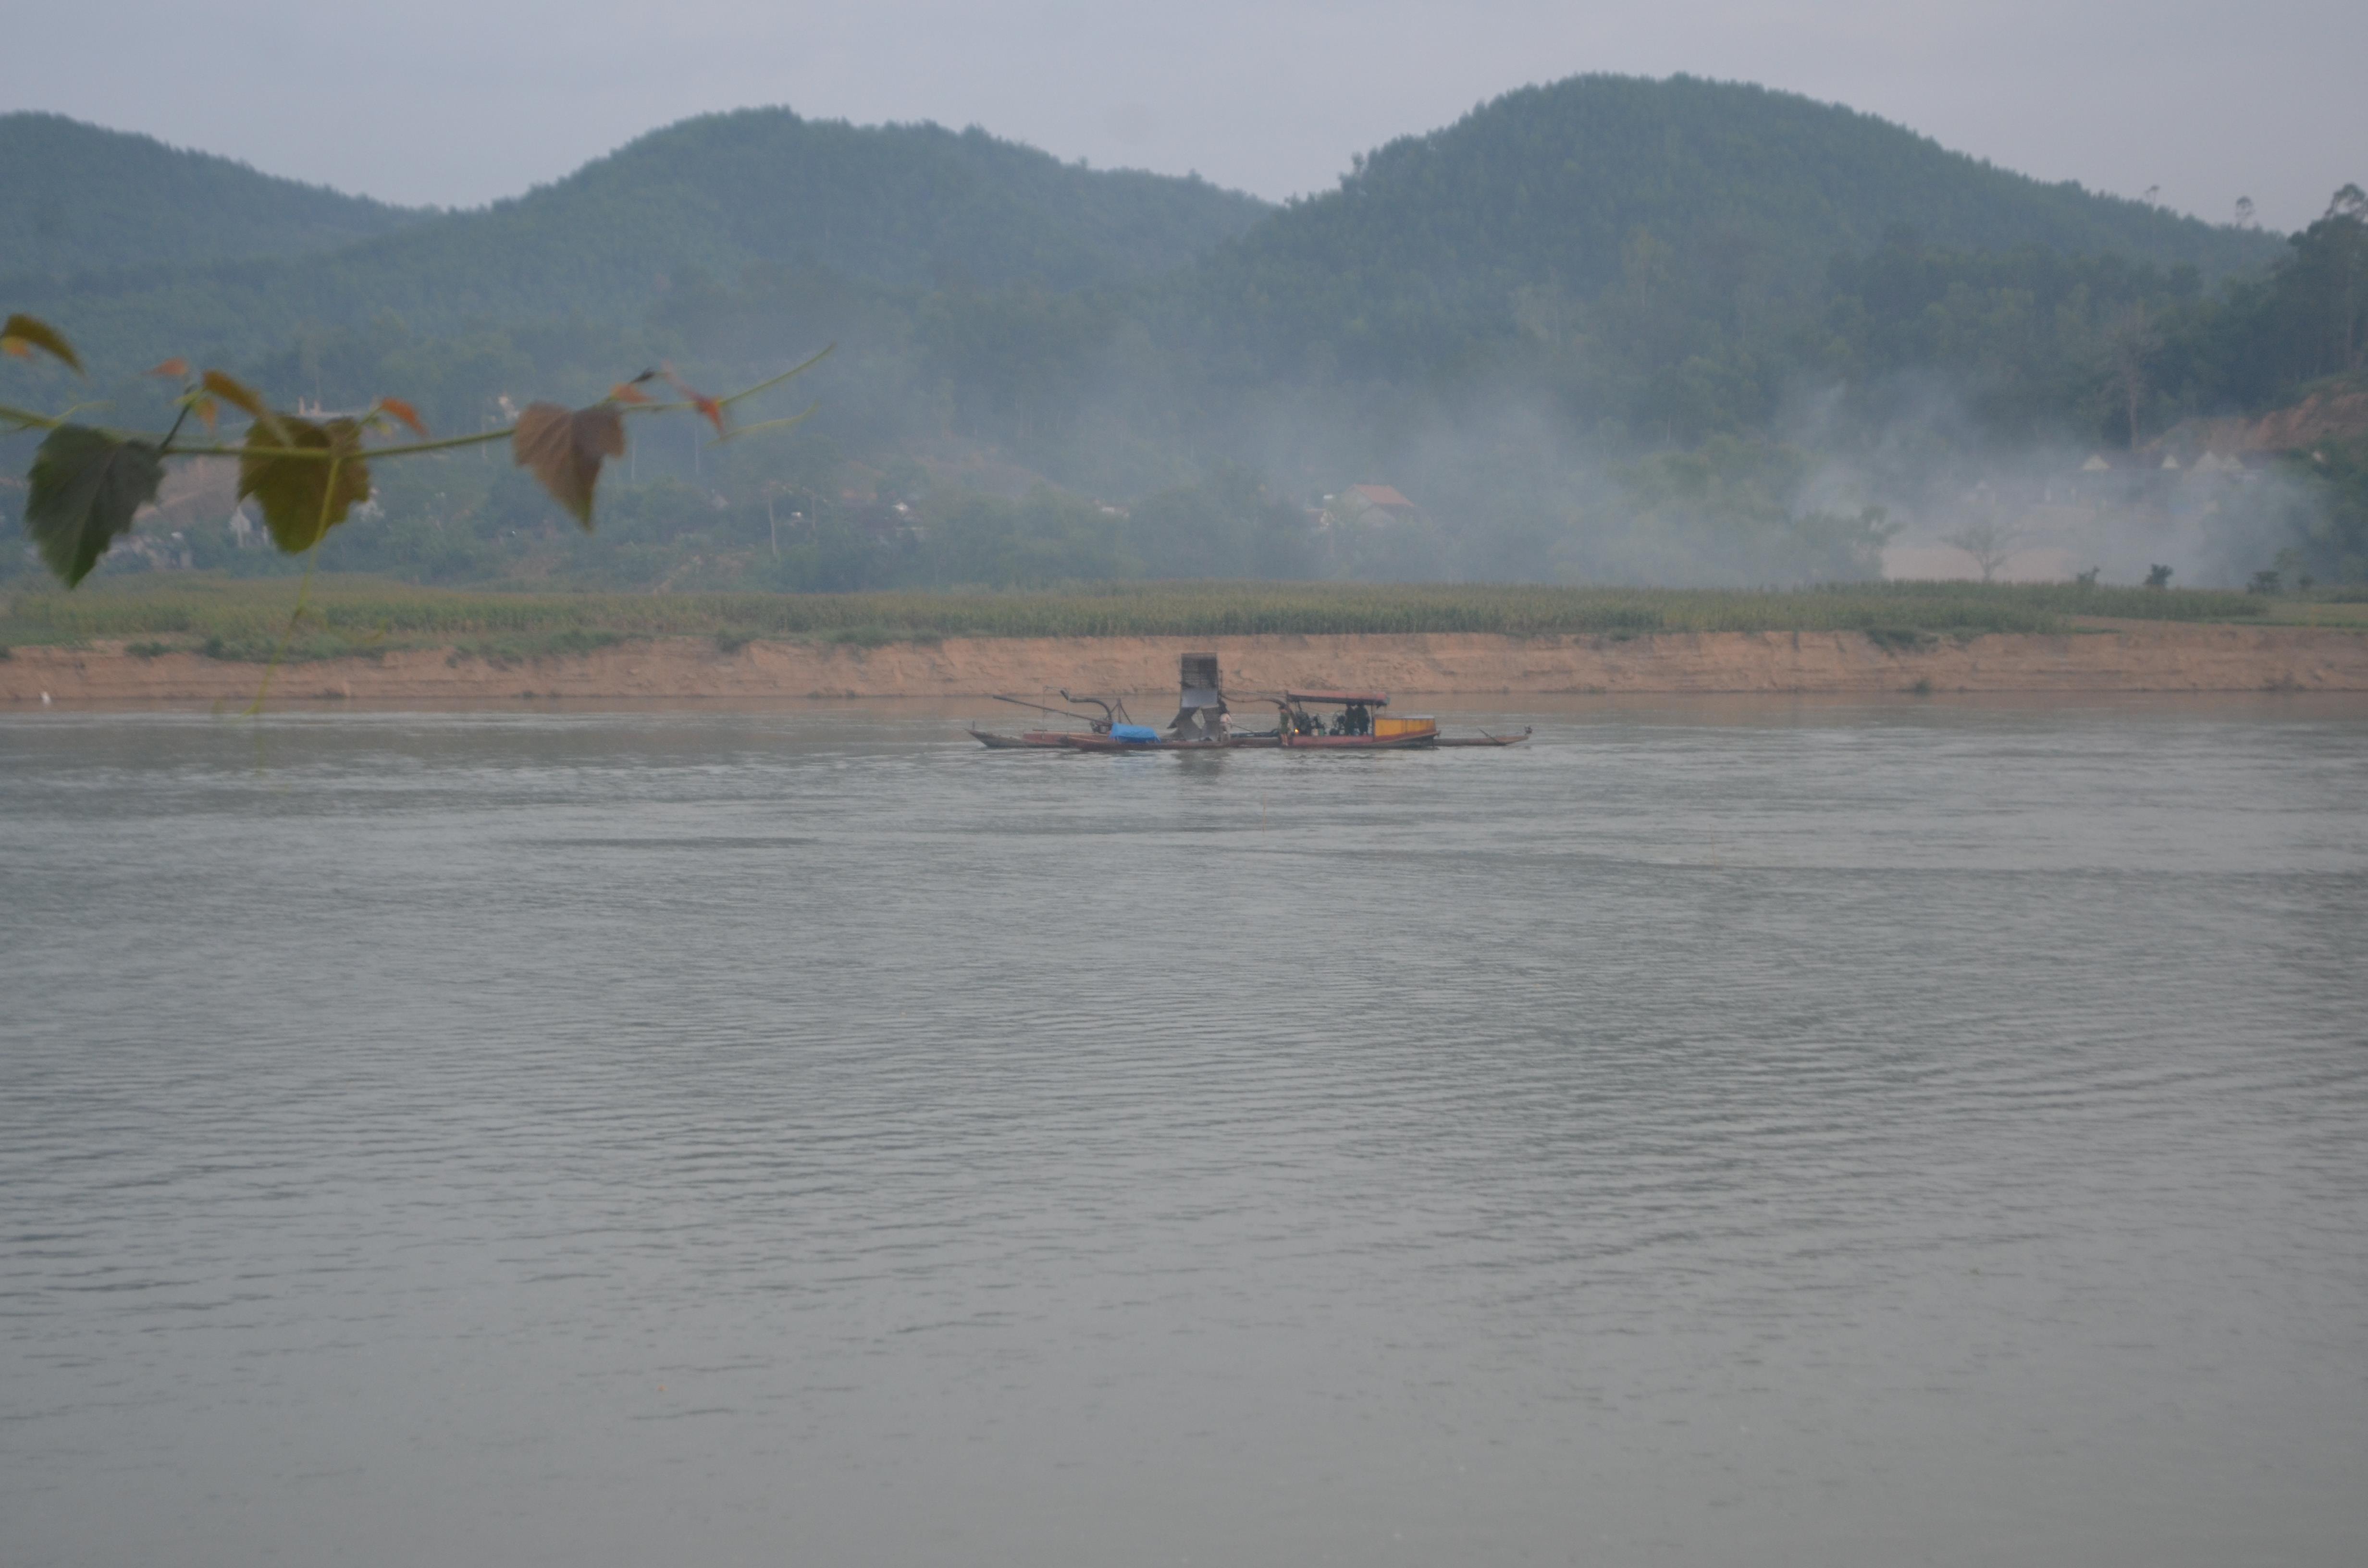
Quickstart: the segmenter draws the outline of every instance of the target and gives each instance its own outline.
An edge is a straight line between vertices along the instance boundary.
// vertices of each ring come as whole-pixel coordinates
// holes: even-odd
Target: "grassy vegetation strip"
[[[1862,631],[1889,642],[1997,632],[2057,632],[2089,617],[2189,621],[2260,620],[2265,600],[2231,592],[2044,585],[1952,584],[1844,585],[1796,592],[1469,585],[1180,582],[1089,585],[1065,592],[642,595],[496,593],[425,588],[365,578],[319,580],[289,655],[307,659],[402,647],[439,646],[507,658],[583,651],[632,638],[710,635],[727,653],[756,639],[828,641],[870,645],[944,638],[1474,632],[1527,636],[1713,631]],[[31,645],[127,639],[149,654],[185,648],[238,660],[266,656],[287,630],[294,585],[177,576],[62,592],[18,592],[0,610],[0,643]]]

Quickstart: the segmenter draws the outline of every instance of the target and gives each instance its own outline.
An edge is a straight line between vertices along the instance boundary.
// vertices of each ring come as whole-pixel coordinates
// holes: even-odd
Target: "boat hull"
[[[1503,747],[1521,744],[1531,737],[1527,730],[1519,735],[1441,736],[1428,733],[1400,736],[1237,736],[1220,741],[1124,741],[1107,736],[1066,732],[1030,732],[1010,735],[975,730],[967,732],[987,749],[1074,750],[1113,753],[1144,751],[1209,751],[1236,749],[1380,750],[1423,749],[1432,747]]]
[[[983,745],[990,749],[1033,749],[1065,750],[1066,732],[1027,732],[1016,736],[973,730],[968,733]]]
[[[1422,733],[1401,736],[1323,736],[1247,737],[1212,741],[1161,740],[1147,742],[1122,741],[1108,736],[1072,734],[1063,736],[1064,744],[1076,750],[1100,753],[1171,752],[1213,752],[1235,749],[1291,749],[1337,751],[1405,750],[1428,748],[1437,743],[1435,734]]]
[[[1171,740],[1129,741],[1100,735],[1066,734],[1063,737],[1064,743],[1072,749],[1098,753],[1127,753],[1175,751],[1187,752],[1224,751],[1231,748],[1231,743],[1224,741],[1177,741]]]
[[[1501,736],[1489,735],[1442,737],[1435,744],[1447,747],[1504,747],[1521,744],[1530,738],[1531,731],[1526,728],[1520,734]]]
[[[1436,732],[1420,732],[1401,735],[1294,735],[1284,737],[1281,743],[1288,749],[1316,750],[1394,750],[1428,748],[1438,743]]]

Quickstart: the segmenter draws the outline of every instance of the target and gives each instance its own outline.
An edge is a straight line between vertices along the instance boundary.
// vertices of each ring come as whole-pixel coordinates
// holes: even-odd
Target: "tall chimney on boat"
[[[1218,656],[1213,653],[1187,653],[1180,657],[1180,708],[1171,727],[1176,738],[1187,740],[1219,739],[1223,733],[1222,719],[1228,710],[1222,692]]]

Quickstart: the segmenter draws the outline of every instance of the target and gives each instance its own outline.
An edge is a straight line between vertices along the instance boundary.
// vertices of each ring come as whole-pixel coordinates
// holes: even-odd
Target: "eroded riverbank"
[[[1731,693],[2368,691],[2368,633],[2314,628],[2136,623],[2072,634],[1879,639],[1843,631],[1517,637],[1473,633],[1067,638],[953,638],[866,647],[844,643],[754,641],[728,649],[701,637],[643,639],[580,653],[509,660],[435,648],[286,664],[271,678],[275,699],[495,701],[526,697],[667,699],[957,697],[1084,690],[1152,693],[1173,689],[1180,652],[1214,649],[1235,691],[1350,685],[1379,687],[1405,696]],[[133,653],[126,643],[97,642],[78,647],[17,647],[0,665],[0,702],[205,702],[253,699],[264,666],[187,652]]]

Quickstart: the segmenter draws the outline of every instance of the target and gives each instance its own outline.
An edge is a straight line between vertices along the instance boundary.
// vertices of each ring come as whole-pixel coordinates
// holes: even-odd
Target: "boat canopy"
[[[1285,690],[1284,699],[1293,702],[1380,707],[1387,705],[1388,699],[1385,693],[1344,691],[1294,691]]]

